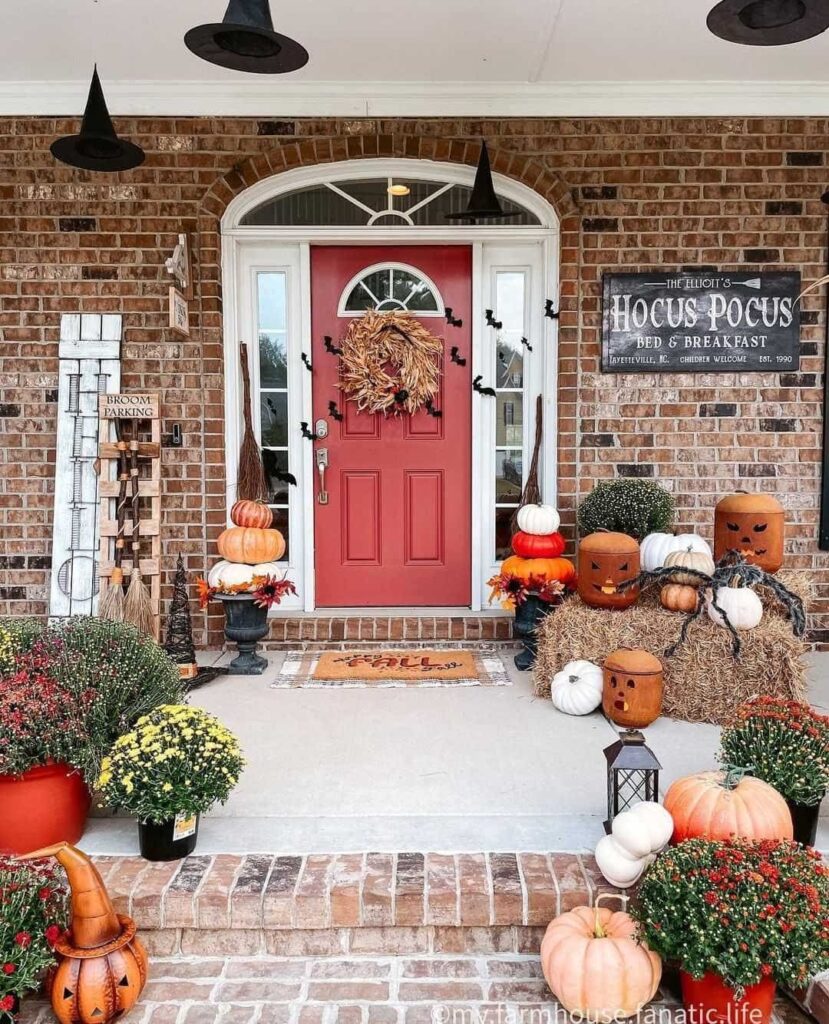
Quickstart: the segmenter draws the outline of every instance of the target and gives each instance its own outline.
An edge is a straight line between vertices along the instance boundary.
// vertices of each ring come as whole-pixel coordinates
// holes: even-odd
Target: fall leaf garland
[[[342,343],[340,388],[361,412],[399,415],[405,411],[412,415],[437,396],[440,379],[440,359],[443,349],[443,341],[433,335],[410,314],[401,312],[382,313],[367,311],[363,316],[352,321]]]

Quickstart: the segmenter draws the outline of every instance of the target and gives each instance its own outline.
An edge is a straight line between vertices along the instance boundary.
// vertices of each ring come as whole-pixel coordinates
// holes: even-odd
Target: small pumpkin
[[[535,577],[547,580],[557,580],[565,584],[572,583],[576,575],[574,564],[564,557],[550,558],[540,558],[526,559],[515,555],[509,557],[502,563],[501,570],[502,574],[515,576],[524,580]]]
[[[285,553],[285,540],[278,530],[238,527],[232,527],[222,532],[217,541],[218,553],[228,561],[252,565],[265,562],[277,561]]]
[[[595,908],[581,906],[559,916],[549,924],[541,945],[542,972],[553,994],[569,1013],[592,1022],[607,1022],[636,1015],[656,994],[662,974],[661,958],[637,937],[637,926],[626,912],[613,912],[599,905],[601,900],[614,894],[597,896]]]
[[[526,533],[538,535],[546,535],[556,532],[560,525],[560,515],[554,506],[545,504],[525,504],[518,510],[516,518],[517,524],[520,530]]]
[[[720,500],[715,509],[714,555],[718,561],[730,550],[737,550],[748,562],[758,565],[767,572],[774,573],[782,566],[784,557],[785,514],[782,506],[772,495],[766,494],[735,493]]]
[[[554,675],[551,684],[551,698],[554,705],[558,710],[566,714],[580,716],[588,714],[595,710],[602,702],[603,673],[600,667],[586,660],[574,660],[565,665],[563,669]]]
[[[515,555],[525,558],[556,558],[563,553],[565,546],[564,538],[557,532],[545,535],[527,533],[519,530],[512,538],[512,549]]]
[[[578,563],[578,594],[584,603],[593,607],[615,609],[623,609],[631,606],[638,600],[639,586],[631,586],[621,590],[620,585],[638,576],[640,564],[638,542],[628,535],[614,532],[596,532],[583,538],[579,544]]]
[[[667,610],[674,612],[690,613],[696,610],[699,596],[696,587],[677,583],[670,583],[660,589],[660,604]]]
[[[643,570],[650,572],[665,565],[668,555],[677,551],[697,552],[711,556],[711,549],[707,542],[701,537],[695,534],[682,534],[654,533],[646,536],[641,543],[641,561]]]
[[[792,818],[786,801],[776,790],[762,780],[744,774],[742,769],[730,769],[721,771],[709,771],[682,777],[670,786],[664,800],[664,806],[674,820],[673,843],[696,837],[725,841],[735,837],[757,840],[793,839]]]
[[[685,548],[668,553],[664,563],[665,567],[676,567],[680,569],[689,569],[712,576],[716,568],[713,559],[709,553]],[[691,573],[679,571],[669,577],[672,582],[695,587],[702,585],[703,581]]]
[[[663,666],[659,659],[645,650],[639,649],[620,648],[605,659],[603,666],[603,711],[611,721],[626,728],[642,728],[649,725],[659,717],[661,711],[663,687]]]
[[[722,609],[733,627],[738,630],[748,630],[756,627],[762,619],[764,609],[759,596],[749,587],[718,587],[713,593],[713,600],[711,591],[706,593],[706,610],[710,619],[718,625],[725,626],[722,615],[714,605],[714,599],[721,610]]]
[[[239,500],[232,506],[230,514],[231,520],[236,526],[263,529],[269,529],[273,523],[273,512],[267,505],[261,502],[248,500]]]
[[[643,801],[614,817],[610,834],[599,840],[595,850],[595,857],[601,873],[610,884],[622,888],[627,888],[636,882],[661,849],[670,841],[673,831],[673,821],[669,813],[659,804],[649,801]]]

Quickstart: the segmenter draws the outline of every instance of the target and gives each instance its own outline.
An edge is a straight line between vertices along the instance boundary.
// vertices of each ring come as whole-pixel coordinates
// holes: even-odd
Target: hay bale
[[[589,608],[577,597],[570,598],[541,624],[534,678],[536,695],[549,697],[552,677],[570,660],[585,659],[600,665],[606,656],[619,647],[643,648],[662,658],[664,669],[663,715],[689,721],[728,724],[737,706],[758,693],[799,700],[805,699],[805,669],[803,657],[810,647],[804,640],[793,635],[791,625],[779,605],[764,588],[757,588],[767,609],[759,626],[742,634],[743,648],[739,661],[732,658],[730,633],[703,615],[689,628],[687,640],[670,659],[663,652],[678,638],[683,616],[663,609],[658,601],[658,588],[650,588],[632,608],[620,612]],[[779,579],[808,604],[813,583],[809,573],[781,573]]]

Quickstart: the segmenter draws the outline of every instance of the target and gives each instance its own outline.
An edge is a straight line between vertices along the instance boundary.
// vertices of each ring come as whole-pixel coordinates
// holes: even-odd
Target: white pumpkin
[[[676,567],[680,569],[690,569],[711,576],[714,572],[716,567],[712,557],[704,552],[687,549],[672,551],[666,556],[664,567]],[[672,582],[698,587],[705,581],[690,573],[679,571],[669,577]]]
[[[641,876],[648,865],[655,859],[655,855],[650,854],[645,857],[631,857],[618,843],[612,835],[606,835],[600,839],[596,847],[594,855],[599,869],[606,880],[612,885],[618,888],[627,888],[633,885]]]
[[[569,715],[586,715],[595,710],[602,703],[603,675],[602,668],[586,660],[575,660],[570,662],[558,673],[553,677],[551,685],[551,696],[554,706],[560,711]]]
[[[640,546],[640,558],[641,568],[645,571],[652,571],[663,566],[666,558],[672,551],[691,551],[704,553],[711,557],[711,549],[707,542],[701,537],[695,534],[683,534],[653,533],[644,538]]]
[[[253,566],[253,576],[275,577],[282,578],[285,567],[275,562],[268,562],[266,563],[260,563]]]
[[[554,506],[543,504],[527,504],[518,509],[517,522],[519,529],[525,533],[544,536],[556,532],[560,524],[560,516]]]
[[[254,575],[254,567],[250,565],[223,560],[215,565],[208,576],[208,583],[213,588],[237,586],[250,584]]]
[[[757,626],[761,621],[763,614],[763,605],[757,594],[748,587],[720,587],[715,590],[716,602],[725,613],[732,626],[738,630],[748,630]],[[710,619],[718,625],[725,627],[722,615],[714,608],[710,590],[706,596],[707,613]]]
[[[220,560],[209,571],[207,579],[208,584],[211,588],[215,588],[221,579],[223,570],[230,564],[227,560]]]
[[[613,821],[611,833],[601,838],[596,846],[595,855],[598,867],[607,881],[620,888],[627,888],[635,883],[660,850],[664,848],[670,840],[674,827],[672,816],[662,805],[648,801],[642,801],[616,816]]]

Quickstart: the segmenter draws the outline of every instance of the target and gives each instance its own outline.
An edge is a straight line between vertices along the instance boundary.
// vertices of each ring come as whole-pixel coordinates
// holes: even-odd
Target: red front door
[[[314,440],[314,487],[316,570],[316,604],[321,607],[376,606],[467,606],[471,599],[471,250],[464,246],[392,246],[388,247],[322,247],[311,250],[314,424],[327,421],[328,437]],[[326,334],[338,344],[354,314],[338,316],[338,306],[345,287],[366,268],[400,264],[429,279],[462,327],[449,326],[444,316],[421,317],[421,322],[444,342],[440,393],[434,407],[443,413],[439,419],[422,410],[413,415],[390,416],[361,414],[337,387],[340,361],[324,347]],[[316,450],[327,448],[329,464],[324,477],[329,503],[320,505]],[[377,293],[385,286],[384,268],[367,282]],[[450,349],[455,345],[466,366],[450,361]],[[328,409],[333,401],[344,418],[339,422]],[[403,298],[404,286],[394,293]]]

